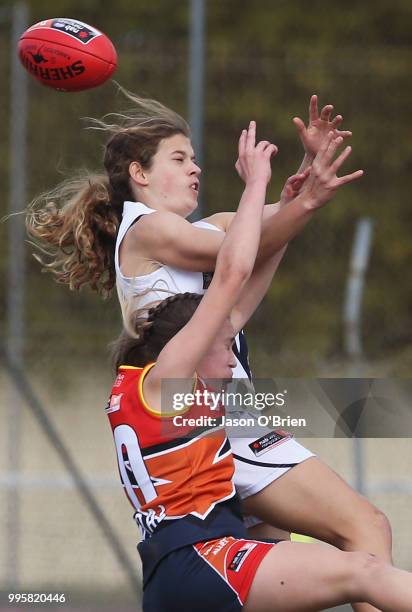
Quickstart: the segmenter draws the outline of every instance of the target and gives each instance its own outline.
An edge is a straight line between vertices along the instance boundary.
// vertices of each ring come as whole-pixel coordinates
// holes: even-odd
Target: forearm
[[[246,185],[239,204],[238,210],[231,223],[219,252],[216,264],[216,269],[215,274],[221,274],[225,276],[236,267],[237,270],[248,271],[249,276],[253,269],[260,240],[262,225],[262,217],[267,185],[264,180],[258,180]]]
[[[272,204],[267,204],[264,209],[264,219],[268,218],[272,215],[277,213],[277,212],[286,205],[283,203],[282,205],[282,195],[280,201]],[[314,157],[306,152],[299,168],[293,176],[301,175],[305,173],[307,169],[312,165]],[[289,180],[294,177],[291,177],[287,180]]]
[[[301,232],[313,215],[313,210],[309,210],[305,205],[304,197],[298,196],[295,199],[275,213],[266,217],[263,222],[261,236],[257,258],[257,265],[271,258],[291,240]]]
[[[231,322],[236,332],[240,331],[251,317],[260,304],[267,292],[286,251],[287,246],[285,246],[271,258],[260,264],[256,263],[252,275],[245,285],[233,310],[231,316]]]
[[[276,202],[276,203],[267,204],[264,206],[263,215],[263,220],[267,219],[273,215],[278,213],[281,207],[280,202]]]
[[[312,163],[314,159],[314,155],[311,155],[305,152],[304,156],[299,168],[296,173],[299,174],[299,173],[303,173]]]

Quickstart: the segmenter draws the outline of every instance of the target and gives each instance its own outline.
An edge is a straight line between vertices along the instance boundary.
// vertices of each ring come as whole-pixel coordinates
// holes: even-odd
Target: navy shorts
[[[143,599],[143,612],[210,612],[214,610],[221,612],[239,612],[246,600],[256,572],[263,558],[275,544],[266,542],[225,536],[215,539],[186,546],[172,552],[161,561],[145,588]]]

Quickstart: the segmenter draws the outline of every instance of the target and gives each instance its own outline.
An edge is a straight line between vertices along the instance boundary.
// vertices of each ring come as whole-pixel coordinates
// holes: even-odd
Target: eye
[[[181,163],[185,160],[181,157],[177,158],[173,158],[175,159],[173,160]]]

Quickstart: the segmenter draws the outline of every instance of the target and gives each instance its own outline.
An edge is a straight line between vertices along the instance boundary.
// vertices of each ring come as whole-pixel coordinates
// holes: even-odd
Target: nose
[[[193,161],[192,164],[191,171],[190,169],[190,174],[193,174],[197,176],[200,176],[201,172],[202,172],[200,167]]]

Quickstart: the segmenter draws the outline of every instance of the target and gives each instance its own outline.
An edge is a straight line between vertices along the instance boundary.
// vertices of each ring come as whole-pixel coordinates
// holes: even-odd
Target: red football
[[[117,64],[117,56],[115,48],[107,36],[93,27],[74,19],[56,18],[39,22],[27,29],[19,40],[18,49],[20,60],[27,71],[42,84],[61,91],[79,91],[95,87],[106,81],[115,71]]]

